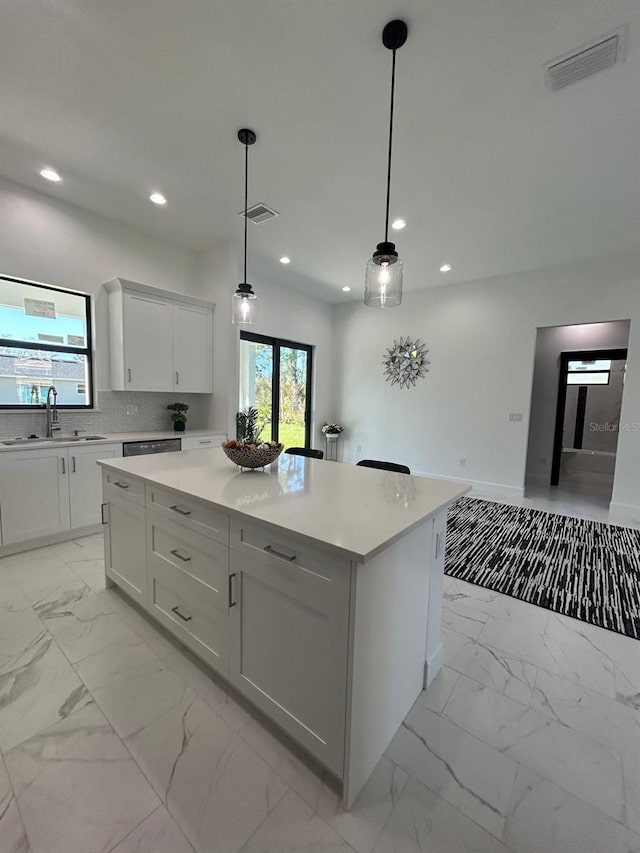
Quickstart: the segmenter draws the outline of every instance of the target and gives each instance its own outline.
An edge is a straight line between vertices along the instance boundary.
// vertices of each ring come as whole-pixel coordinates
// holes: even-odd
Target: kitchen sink
[[[36,445],[52,443],[63,443],[74,442],[91,441],[106,440],[106,436],[94,435],[88,435],[86,436],[61,436],[50,438],[21,438],[10,440],[0,442],[4,446],[26,445]]]
[[[92,435],[88,435],[86,436],[79,436],[57,437],[50,439],[43,439],[46,440],[56,442],[68,442],[87,441],[102,440],[106,440],[106,436]]]

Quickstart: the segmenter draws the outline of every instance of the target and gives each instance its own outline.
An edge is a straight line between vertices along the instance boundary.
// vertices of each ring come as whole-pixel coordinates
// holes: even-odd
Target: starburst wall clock
[[[393,385],[397,384],[402,388],[408,388],[415,385],[417,379],[424,377],[428,371],[429,362],[426,357],[428,351],[423,343],[418,338],[414,341],[407,337],[393,341],[393,346],[388,348],[383,358],[384,372],[385,379]]]

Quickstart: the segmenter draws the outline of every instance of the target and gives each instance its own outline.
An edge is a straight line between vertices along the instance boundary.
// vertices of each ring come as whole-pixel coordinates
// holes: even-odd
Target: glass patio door
[[[240,407],[254,406],[258,408],[260,422],[263,428],[262,438],[282,442],[287,447],[295,446],[310,447],[312,346],[241,331],[240,353]]]

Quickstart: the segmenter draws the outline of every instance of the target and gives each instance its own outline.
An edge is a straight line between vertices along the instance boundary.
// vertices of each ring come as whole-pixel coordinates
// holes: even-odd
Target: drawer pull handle
[[[204,445],[207,444],[211,444],[212,442],[212,440],[200,440],[199,443],[200,444]]]
[[[108,521],[106,517],[105,511],[107,507],[107,503],[102,503],[101,506],[101,521],[102,525],[107,525]]]
[[[114,485],[122,489],[126,489],[130,488],[128,483],[124,483],[117,481],[118,482],[114,482]]]
[[[183,516],[190,516],[192,511],[184,509],[177,505],[174,505],[170,507],[171,510]]]
[[[228,604],[229,608],[236,606],[237,602],[233,600],[232,590],[232,586],[233,580],[236,576],[236,573],[232,573],[229,575],[228,586],[228,600],[229,598]]]
[[[277,550],[270,545],[268,545],[263,548],[264,551],[287,561],[292,562],[296,560],[296,554],[289,555]]]
[[[172,612],[181,619],[185,622],[188,622],[192,620],[192,616],[186,616],[180,612],[179,605],[178,605],[171,608],[171,612]]]
[[[175,549],[170,552],[171,554],[179,559],[184,562],[188,562],[192,560],[190,556],[185,556],[177,549]]]

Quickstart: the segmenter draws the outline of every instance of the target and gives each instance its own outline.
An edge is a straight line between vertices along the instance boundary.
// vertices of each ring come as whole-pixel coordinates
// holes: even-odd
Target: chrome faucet
[[[54,431],[59,431],[61,427],[59,422],[57,406],[57,391],[54,386],[50,386],[47,391],[46,404],[46,437],[51,439]],[[53,402],[50,401],[53,396]]]

